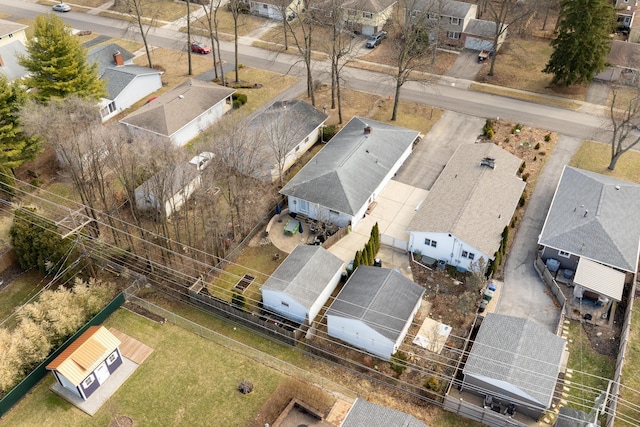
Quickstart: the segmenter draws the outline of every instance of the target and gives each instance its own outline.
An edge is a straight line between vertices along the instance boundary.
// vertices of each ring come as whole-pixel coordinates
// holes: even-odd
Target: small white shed
[[[299,323],[303,323],[307,319],[311,323],[337,286],[342,274],[343,261],[320,246],[298,245],[261,287],[264,308]]]

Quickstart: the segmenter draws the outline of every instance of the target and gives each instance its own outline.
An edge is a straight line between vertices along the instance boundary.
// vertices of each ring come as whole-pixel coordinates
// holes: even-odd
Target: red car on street
[[[191,51],[195,53],[203,54],[207,54],[211,53],[211,48],[208,46],[204,44],[197,42],[192,42],[191,45]]]

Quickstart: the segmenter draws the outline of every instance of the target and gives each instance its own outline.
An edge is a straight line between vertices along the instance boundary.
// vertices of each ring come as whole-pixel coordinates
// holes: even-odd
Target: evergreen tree
[[[591,82],[594,76],[605,69],[605,58],[610,49],[610,36],[614,21],[614,7],[606,0],[562,0],[560,5],[559,23],[556,33],[556,38],[550,43],[554,50],[543,72],[553,74],[552,84],[567,86]]]
[[[358,266],[361,265],[361,252],[359,251],[357,251],[354,258],[353,268],[352,272],[355,271]]]
[[[34,159],[36,155],[41,149],[41,142],[39,138],[34,137],[30,137],[24,134],[20,124],[19,111],[26,101],[26,92],[17,84],[13,84],[8,81],[6,77],[0,74],[0,171],[4,174],[12,173],[12,171],[26,161]],[[6,179],[2,178],[0,181],[9,185]]]
[[[74,94],[82,98],[97,100],[106,95],[105,83],[98,79],[98,71],[97,64],[89,64],[86,50],[80,43],[79,39],[71,34],[70,28],[56,15],[37,15],[27,42],[28,55],[19,57],[19,63],[31,73],[25,82],[28,86],[36,89],[36,97],[40,100],[47,100],[54,97],[63,98],[69,95]]]
[[[370,260],[370,255],[369,246],[370,245],[366,244],[363,249],[362,254],[363,252],[363,265],[371,265]]]

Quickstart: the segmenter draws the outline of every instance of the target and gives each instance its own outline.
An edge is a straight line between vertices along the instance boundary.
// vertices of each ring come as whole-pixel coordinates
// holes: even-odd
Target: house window
[[[466,258],[468,256],[468,252],[466,251],[462,251],[461,257],[462,256],[464,258]]]
[[[474,260],[475,256],[475,254],[474,253],[470,253],[469,252],[468,257],[470,260]]]
[[[460,32],[456,32],[450,31],[448,32],[447,33],[447,37],[451,39],[455,39],[456,40],[460,38]]]
[[[373,13],[369,12],[363,12],[363,18],[367,18],[369,19],[373,18]]]
[[[306,137],[304,142],[307,143],[305,142],[309,142],[309,137]]]
[[[425,244],[426,246],[437,247],[437,241],[426,238],[425,240]]]
[[[571,256],[571,254],[567,252],[559,250],[558,253],[559,256],[566,258],[570,258]]]
[[[281,301],[281,304],[286,307],[289,307],[289,304],[283,301]]]
[[[415,18],[419,16],[420,12],[417,10],[412,10],[411,15],[412,18]]]
[[[426,246],[430,246],[431,242],[431,240],[427,238],[425,238],[425,244]]]
[[[427,19],[433,20],[437,20],[438,19],[438,15],[436,14],[428,13],[427,15]]]
[[[112,352],[114,353],[110,354],[106,361],[107,363],[107,365],[111,365],[118,357],[118,356],[117,352]]]
[[[455,25],[459,25],[460,23],[460,18],[451,17],[450,20],[450,24]]]
[[[330,213],[335,215],[339,215],[339,212],[333,210],[329,210]]]
[[[299,151],[300,147],[299,145],[295,147],[295,151]]]
[[[94,382],[95,378],[93,374],[90,374],[82,383],[83,388],[85,389],[91,386],[92,383]]]
[[[262,8],[263,6],[263,9],[267,9],[268,7],[268,5],[267,4],[263,4]]]

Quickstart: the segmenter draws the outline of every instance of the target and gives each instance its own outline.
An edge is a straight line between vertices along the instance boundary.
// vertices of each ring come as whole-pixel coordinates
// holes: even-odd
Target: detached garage
[[[334,337],[386,360],[391,358],[403,341],[413,320],[421,304],[424,288],[393,270],[379,267],[359,266],[349,279],[327,312],[327,327],[329,336]]]

